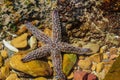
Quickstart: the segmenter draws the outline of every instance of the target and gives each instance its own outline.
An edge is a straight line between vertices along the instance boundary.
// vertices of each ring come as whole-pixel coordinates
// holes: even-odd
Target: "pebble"
[[[103,58],[103,54],[99,53],[97,53],[92,55],[88,58],[93,62],[94,62],[98,63],[101,62]]]
[[[88,73],[84,71],[75,71],[74,74],[74,80],[87,80],[87,77],[89,73]]]
[[[91,52],[94,53],[98,52],[100,47],[99,44],[95,43],[88,43],[88,44],[83,46],[83,48],[89,48],[93,51]]]
[[[18,74],[12,73],[5,79],[8,80],[20,80],[17,75]]]
[[[73,77],[73,72],[71,72],[71,74],[66,78],[69,80],[71,80]]]
[[[31,35],[29,42],[30,47],[31,49],[35,49],[37,45],[37,41],[36,37],[32,36]]]
[[[3,59],[1,55],[0,56],[0,68],[3,64]]]
[[[48,76],[49,74],[49,77],[52,73],[52,70],[47,62],[38,60],[33,60],[29,62],[25,63],[24,64],[21,60],[25,55],[25,53],[21,52],[23,53],[16,53],[16,55],[12,56],[10,60],[10,64],[11,68],[25,73],[30,75],[34,77],[39,76]]]
[[[27,38],[28,34],[26,33],[23,34],[13,39],[11,42],[12,45],[17,48],[25,48],[27,45]]]
[[[20,27],[16,34],[19,35],[23,33],[27,30],[26,26],[23,24],[21,25],[20,26]]]
[[[4,58],[7,58],[8,56],[8,52],[6,50],[2,50],[1,52],[1,56]]]
[[[118,49],[114,47],[112,47],[112,49],[111,47],[109,51],[111,55],[113,54],[117,54]]]
[[[102,62],[100,63],[98,63],[96,68],[96,72],[98,72],[98,73],[102,71],[104,67],[104,63]]]
[[[46,28],[45,27],[44,32],[47,36],[52,37],[52,30],[48,29],[50,28]]]
[[[76,54],[72,54],[68,53],[69,54],[64,54],[63,57],[63,72],[66,74],[64,75],[68,75],[71,70],[76,62],[77,58]]]
[[[87,59],[83,60],[79,60],[78,63],[79,67],[83,69],[84,70],[89,70],[91,68],[92,64],[91,60]]]

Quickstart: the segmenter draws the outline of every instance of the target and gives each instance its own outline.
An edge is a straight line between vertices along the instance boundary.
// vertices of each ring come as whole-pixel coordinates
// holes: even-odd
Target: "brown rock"
[[[89,73],[88,73],[84,71],[75,71],[74,74],[74,80],[87,80],[87,77]]]
[[[10,64],[11,68],[13,68],[14,69],[25,73],[35,77],[38,76],[46,76],[51,75],[52,71],[51,73],[51,69],[48,63],[44,61],[34,60],[31,61],[26,63],[24,63],[20,60],[26,55],[24,55],[21,53],[17,53],[16,55],[12,56],[10,60]]]
[[[16,37],[18,38],[14,38],[11,42],[12,45],[17,48],[25,48],[27,45],[27,38],[28,34],[26,33],[22,34],[23,35]]]
[[[87,80],[98,80],[97,76],[93,74],[89,74]]]

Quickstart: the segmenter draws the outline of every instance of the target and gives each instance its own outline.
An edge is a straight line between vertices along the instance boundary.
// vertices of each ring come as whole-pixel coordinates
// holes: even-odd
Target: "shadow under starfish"
[[[26,27],[32,32],[34,36],[36,36],[37,39],[45,43],[46,45],[35,50],[34,50],[27,55],[21,60],[24,62],[28,62],[28,61],[44,57],[50,54],[51,54],[52,61],[54,68],[54,72],[55,70],[56,75],[55,75],[57,80],[66,80],[66,78],[63,72],[62,71],[62,59],[61,52],[69,52],[78,54],[82,55],[80,54],[86,54],[90,52],[91,50],[87,48],[85,48],[75,47],[70,44],[63,42],[61,42],[61,28],[60,24],[59,15],[58,11],[55,9],[54,11],[53,9],[52,16],[52,20],[53,24],[52,29],[53,33],[52,31],[52,39],[46,35],[40,30],[38,29],[30,23],[28,23],[30,22],[26,23]]]

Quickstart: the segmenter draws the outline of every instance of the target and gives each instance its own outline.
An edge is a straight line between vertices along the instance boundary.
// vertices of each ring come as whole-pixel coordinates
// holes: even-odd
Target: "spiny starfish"
[[[75,47],[67,43],[63,42],[61,42],[61,28],[60,24],[59,15],[58,11],[55,9],[54,11],[53,9],[52,16],[52,20],[53,24],[52,29],[52,39],[50,38],[46,35],[40,30],[39,30],[34,26],[30,23],[28,23],[30,22],[26,23],[26,27],[32,32],[34,36],[36,36],[37,39],[45,43],[46,45],[35,50],[34,50],[27,55],[21,60],[24,62],[28,62],[28,61],[44,57],[47,56],[50,52],[51,54],[52,61],[54,68],[54,70],[56,74],[56,79],[61,80],[66,80],[64,73],[62,71],[62,59],[61,52],[69,52],[79,54],[87,54],[85,53],[91,51],[87,48],[85,48]]]

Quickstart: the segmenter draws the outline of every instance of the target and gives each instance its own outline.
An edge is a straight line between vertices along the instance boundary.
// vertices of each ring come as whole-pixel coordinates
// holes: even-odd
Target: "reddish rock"
[[[87,80],[87,77],[89,73],[88,73],[84,71],[75,71],[74,74],[74,80]]]
[[[89,74],[87,80],[98,80],[97,76],[93,74]]]

